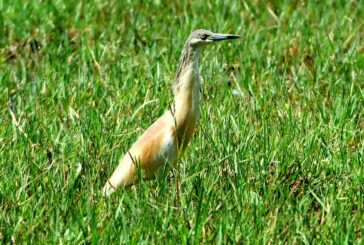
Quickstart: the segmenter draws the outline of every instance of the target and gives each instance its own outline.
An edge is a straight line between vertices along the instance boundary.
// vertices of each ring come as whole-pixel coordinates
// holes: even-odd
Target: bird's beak
[[[212,35],[207,38],[209,40],[213,42],[218,41],[226,40],[235,39],[241,38],[241,36],[230,34],[222,34],[216,33]]]

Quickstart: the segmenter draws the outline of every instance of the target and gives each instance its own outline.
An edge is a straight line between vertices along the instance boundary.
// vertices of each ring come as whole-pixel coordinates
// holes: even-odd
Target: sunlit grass
[[[360,1],[282,2],[276,3],[250,1],[243,3],[220,1],[212,2],[200,1],[169,4],[157,0],[142,4],[134,3],[88,1],[84,2],[0,1],[0,239],[5,243],[41,242],[102,243],[113,241],[140,243],[268,243],[281,241],[285,243],[363,243],[364,216],[364,170],[364,103],[363,8]],[[119,158],[145,129],[167,108],[172,99],[170,87],[183,43],[191,31],[198,28],[242,35],[243,40],[219,44],[203,52],[200,63],[202,79],[200,116],[198,131],[175,170],[160,180],[141,183],[132,188],[118,191],[110,199],[104,199],[99,191],[116,166]]]

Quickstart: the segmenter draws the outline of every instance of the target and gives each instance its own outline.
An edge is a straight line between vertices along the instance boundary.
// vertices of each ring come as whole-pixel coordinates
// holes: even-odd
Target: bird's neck
[[[187,144],[189,140],[192,135],[195,128],[198,115],[199,107],[199,90],[200,86],[198,66],[199,50],[197,49],[188,48],[183,51],[181,58],[179,66],[176,75],[174,83],[174,102],[172,108],[175,119],[177,125],[179,137],[185,138],[183,145]]]

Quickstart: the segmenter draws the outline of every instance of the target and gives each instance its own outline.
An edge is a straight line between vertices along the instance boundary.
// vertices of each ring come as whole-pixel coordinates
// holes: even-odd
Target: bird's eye
[[[202,40],[206,40],[208,36],[207,34],[202,34],[201,37]]]

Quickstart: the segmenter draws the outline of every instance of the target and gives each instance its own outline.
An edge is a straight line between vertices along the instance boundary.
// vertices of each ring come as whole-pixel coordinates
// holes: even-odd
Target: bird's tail
[[[117,188],[113,186],[110,182],[110,180],[108,180],[104,186],[102,191],[103,195],[103,196],[107,197],[114,193],[116,189]]]
[[[116,189],[120,186],[128,186],[132,184],[135,180],[137,176],[136,175],[135,167],[132,160],[131,159],[128,155],[125,155],[121,160],[118,166],[113,173],[104,186],[102,192],[104,196],[109,196],[116,191]]]

